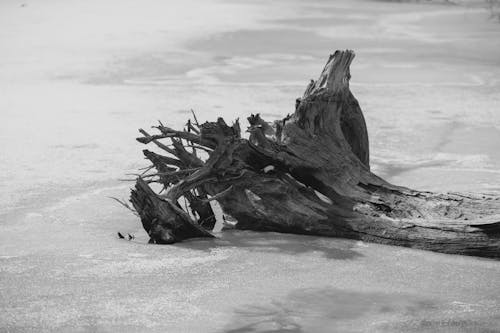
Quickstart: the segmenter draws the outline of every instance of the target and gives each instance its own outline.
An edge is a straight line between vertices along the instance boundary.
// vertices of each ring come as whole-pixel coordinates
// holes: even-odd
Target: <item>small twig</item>
[[[162,143],[158,141],[158,139],[163,138],[165,138],[165,136],[151,136],[149,133],[142,129],[139,129],[139,132],[144,135],[146,139],[150,142],[152,142],[158,146],[160,148],[170,153],[171,154],[175,155],[175,151],[174,150],[167,147],[167,146]],[[137,140],[143,143],[147,143],[149,142],[142,141],[138,138]]]
[[[211,201],[216,200],[227,194],[228,192],[232,190],[233,186],[234,185],[230,185],[228,188],[220,192],[209,198],[205,199],[201,199],[201,201],[206,203]]]
[[[203,150],[209,153],[214,151],[213,150],[213,149],[205,147],[198,145],[190,144],[192,145],[185,145],[185,147],[189,147],[197,149]]]
[[[154,165],[152,165],[146,168],[145,169],[139,176],[139,177],[142,176],[143,176],[152,169],[154,168]]]
[[[213,148],[215,145],[209,141],[203,140],[201,136],[197,134],[185,131],[179,131],[172,129],[168,127],[156,126],[151,127],[158,129],[162,134],[152,138],[152,139],[161,138],[173,138],[182,139],[206,146]]]
[[[169,172],[160,172],[143,176],[142,178],[148,178],[156,176],[171,176],[179,174],[194,172],[200,169],[201,168],[193,168],[189,169],[183,169],[175,171]]]
[[[200,125],[197,118],[195,113],[193,109],[191,109],[191,112],[193,116],[195,123],[198,128],[200,127]]]
[[[187,125],[186,123],[189,133],[192,129],[192,131],[199,135],[200,133],[200,131],[192,125],[191,120],[192,119],[189,119]]]
[[[115,197],[107,197],[116,201],[127,209],[131,211],[135,216],[140,217],[136,210],[131,207],[130,206],[130,205],[123,200],[121,200]]]

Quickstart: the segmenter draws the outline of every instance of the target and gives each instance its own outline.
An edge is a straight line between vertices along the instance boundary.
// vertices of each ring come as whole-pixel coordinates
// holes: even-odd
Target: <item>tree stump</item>
[[[242,138],[238,119],[231,127],[221,118],[214,122],[199,123],[194,114],[194,121],[189,120],[184,131],[178,131],[160,124],[156,128],[160,134],[152,135],[143,130],[139,142],[156,144],[166,155],[144,150],[144,154],[156,171],[140,175],[132,192],[131,201],[153,243],[171,243],[194,237],[213,237],[213,214],[208,201],[217,200],[224,212],[237,220],[236,228],[260,231],[268,231],[348,238],[384,244],[396,245],[447,253],[500,258],[500,198],[486,195],[438,194],[413,190],[391,184],[370,172],[368,132],[360,106],[349,88],[350,73],[349,68],[354,56],[354,51],[337,51],[330,56],[318,80],[310,82],[303,96],[297,100],[295,112],[270,125],[257,114],[249,116],[248,139]],[[158,194],[150,188],[149,183],[158,183],[163,192]]]

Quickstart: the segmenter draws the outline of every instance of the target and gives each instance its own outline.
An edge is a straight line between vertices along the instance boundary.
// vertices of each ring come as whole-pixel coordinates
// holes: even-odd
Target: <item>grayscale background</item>
[[[346,240],[279,234],[244,232],[230,233],[215,241],[192,241],[173,246],[146,245],[148,238],[136,217],[108,197],[128,198],[131,183],[120,180],[144,165],[137,129],[149,127],[159,119],[172,127],[182,127],[193,108],[202,121],[222,116],[229,121],[258,111],[270,122],[294,110],[295,98],[302,94],[309,80],[317,77],[330,53],[337,49],[353,49],[357,55],[351,67],[351,89],[361,104],[368,126],[373,171],[391,182],[423,190],[500,193],[500,8],[492,1],[409,1],[333,0],[296,1],[150,0],[0,0],[0,332],[500,332],[500,264],[496,261],[433,253]],[[137,235],[135,241],[118,240],[117,229]]]

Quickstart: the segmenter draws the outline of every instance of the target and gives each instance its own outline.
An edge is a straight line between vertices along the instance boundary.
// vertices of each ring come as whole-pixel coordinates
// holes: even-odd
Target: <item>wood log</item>
[[[152,136],[142,131],[144,137],[137,139],[144,143],[153,142],[172,156],[168,157],[145,151],[145,156],[152,162],[158,173],[151,175],[151,180],[160,183],[167,192],[163,195],[155,194],[141,176],[137,181],[131,200],[153,242],[170,243],[193,237],[214,237],[200,223],[193,218],[177,202],[183,195],[196,208],[196,197],[205,202],[211,199],[218,201],[224,212],[237,220],[236,228],[243,229],[341,237],[448,253],[500,258],[500,198],[486,195],[440,194],[418,191],[391,184],[370,172],[368,130],[359,104],[349,89],[350,65],[354,57],[354,51],[336,51],[330,56],[318,80],[311,81],[302,97],[298,99],[294,113],[275,123],[273,129],[258,114],[249,116],[249,139],[242,138],[239,122],[229,126],[220,118],[215,122],[194,125],[188,121],[188,131],[176,131],[162,125],[158,126],[161,134]],[[201,146],[210,156],[204,161],[198,157],[197,151]],[[171,140],[173,149],[158,143],[163,139]],[[191,153],[184,147],[192,147]]]

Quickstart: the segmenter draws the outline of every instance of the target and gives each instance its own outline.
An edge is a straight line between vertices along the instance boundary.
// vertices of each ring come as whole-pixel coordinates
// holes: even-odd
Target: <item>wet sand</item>
[[[366,115],[370,137],[373,170],[394,183],[434,191],[467,191],[500,193],[500,80],[500,24],[488,19],[488,12],[476,5],[457,6],[369,1],[274,1],[218,1],[171,3],[156,1],[63,2],[54,0],[42,4],[5,1],[0,4],[0,44],[3,51],[0,75],[0,168],[0,319],[0,332],[112,332],[116,331],[231,332],[489,332],[500,331],[499,265],[497,261],[432,253],[345,240],[268,233],[230,232],[215,241],[194,241],[172,246],[151,246],[137,219],[108,197],[126,198],[131,184],[117,180],[144,165],[140,145],[133,140],[139,127],[147,128],[159,118],[174,127],[182,126],[192,107],[203,121],[220,115],[230,120],[260,111],[270,121],[290,112],[309,79],[319,73],[328,54],[338,48],[353,48],[358,54],[353,64],[351,88]],[[137,235],[135,242],[117,240],[117,230]]]

